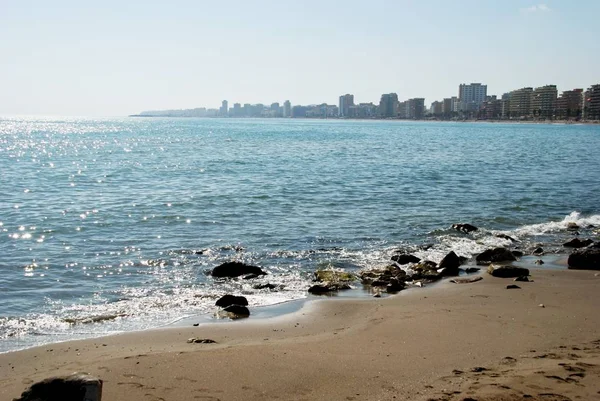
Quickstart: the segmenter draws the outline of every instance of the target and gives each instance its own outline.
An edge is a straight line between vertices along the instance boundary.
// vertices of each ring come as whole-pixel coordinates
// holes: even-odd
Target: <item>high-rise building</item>
[[[392,93],[388,94],[383,94],[381,97],[379,107],[379,112],[380,116],[384,118],[388,118],[397,117],[398,113],[398,97],[396,93]]]
[[[574,90],[564,91],[557,100],[556,114],[557,118],[567,119],[572,118],[578,118],[582,116],[584,95],[583,89],[572,89]]]
[[[222,105],[219,111],[220,116],[224,117],[228,115],[228,102],[227,100],[223,100],[222,103]]]
[[[284,102],[283,111],[283,117],[288,118],[290,118],[292,115],[292,109],[291,104],[289,100],[287,100]]]
[[[431,105],[430,113],[435,116],[440,116],[445,113],[444,112],[444,106],[447,100],[449,105],[451,99],[445,99],[442,101],[434,101]]]
[[[458,98],[461,104],[460,107],[461,111],[470,112],[477,111],[486,99],[487,95],[487,85],[483,85],[480,83],[473,83],[469,84],[459,84],[459,94]]]
[[[584,103],[585,117],[583,118],[590,120],[600,120],[600,84],[598,84],[590,87],[586,92]]]
[[[346,94],[339,97],[339,117],[348,117],[349,113],[350,107],[354,106],[354,96],[350,94]]]
[[[242,115],[242,111],[241,104],[239,103],[235,103],[231,112],[231,116],[236,117],[241,117]]]
[[[510,118],[520,118],[527,117],[531,115],[531,101],[533,92],[533,88],[527,87],[510,92],[509,115]]]
[[[531,97],[531,112],[534,117],[543,118],[552,118],[554,115],[556,107],[557,95],[558,94],[556,85],[546,85],[546,86],[535,88]]]
[[[425,112],[425,98],[412,98],[414,99],[409,99],[408,104],[408,114],[409,112],[408,118],[415,119],[423,119]]]

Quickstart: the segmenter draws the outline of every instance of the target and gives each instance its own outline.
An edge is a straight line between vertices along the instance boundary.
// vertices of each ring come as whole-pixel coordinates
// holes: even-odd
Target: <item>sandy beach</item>
[[[493,277],[483,272],[483,280],[468,284],[439,283],[432,288],[406,290],[393,297],[374,299],[327,299],[309,302],[298,312],[272,318],[131,333],[90,340],[61,343],[0,355],[0,400],[12,400],[33,382],[55,375],[86,372],[104,379],[103,401],[143,400],[368,400],[600,400],[600,276],[594,271],[553,270],[533,269],[530,282],[517,283],[521,289],[506,289],[514,280]],[[217,343],[197,344],[186,342],[191,337],[211,339]]]

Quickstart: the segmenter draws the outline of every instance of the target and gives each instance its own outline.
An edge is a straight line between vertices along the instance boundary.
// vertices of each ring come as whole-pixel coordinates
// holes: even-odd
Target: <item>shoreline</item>
[[[117,401],[133,399],[168,400],[219,399],[223,400],[262,399],[395,399],[418,400],[425,399],[454,400],[454,395],[441,394],[449,387],[461,388],[481,378],[469,373],[458,377],[453,371],[469,372],[472,367],[484,366],[491,371],[502,368],[501,360],[507,357],[515,359],[515,366],[526,359],[529,364],[538,361],[524,358],[534,348],[538,354],[564,346],[591,349],[585,355],[586,360],[599,359],[590,343],[600,338],[600,317],[597,313],[599,276],[595,271],[540,269],[532,268],[533,283],[518,283],[521,289],[508,291],[505,286],[513,280],[496,278],[483,273],[483,280],[470,284],[454,284],[445,280],[428,289],[408,290],[391,297],[358,299],[344,298],[308,301],[297,311],[268,318],[218,324],[202,324],[197,327],[172,327],[55,344],[0,354],[0,398],[9,400],[18,396],[31,383],[53,375],[84,371],[103,378],[105,399]],[[189,337],[211,338],[217,344],[188,344]],[[589,387],[572,385],[568,390],[580,394]]]

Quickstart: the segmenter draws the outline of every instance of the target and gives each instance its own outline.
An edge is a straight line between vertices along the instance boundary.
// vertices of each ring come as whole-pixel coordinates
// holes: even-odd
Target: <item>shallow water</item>
[[[525,250],[541,242],[548,251],[561,250],[560,244],[573,235],[566,230],[568,221],[580,224],[582,236],[597,237],[596,227],[600,227],[600,126],[352,121],[176,119],[71,119],[1,118],[0,123],[0,352],[59,340],[161,326],[188,316],[213,312],[214,299],[226,292],[244,293],[254,307],[305,297],[312,273],[316,268],[335,267],[354,270],[385,265],[396,248],[432,243],[432,249],[415,251],[415,255],[438,261],[450,250],[469,257],[490,246],[511,245]],[[262,266],[271,274],[258,280],[214,280],[205,273],[218,264],[235,259]],[[465,221],[482,228],[472,236],[451,231],[450,224]],[[256,281],[281,285],[278,291],[252,289]],[[518,240],[517,244],[494,236],[503,232]],[[74,324],[65,321],[97,321]]]

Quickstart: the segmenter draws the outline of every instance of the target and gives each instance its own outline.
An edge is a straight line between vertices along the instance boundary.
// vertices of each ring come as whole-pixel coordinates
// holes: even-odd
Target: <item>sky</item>
[[[122,116],[148,110],[206,107],[217,108],[223,99],[241,103],[269,103],[290,100],[293,104],[338,103],[338,96],[351,92],[356,102],[378,102],[382,93],[396,92],[400,100],[424,96],[427,104],[445,97],[457,96],[459,83],[481,82],[488,85],[488,94],[500,94],[523,87],[556,84],[560,91],[600,84],[600,0],[475,0],[344,0],[309,0],[145,1],[0,0],[0,115]]]

